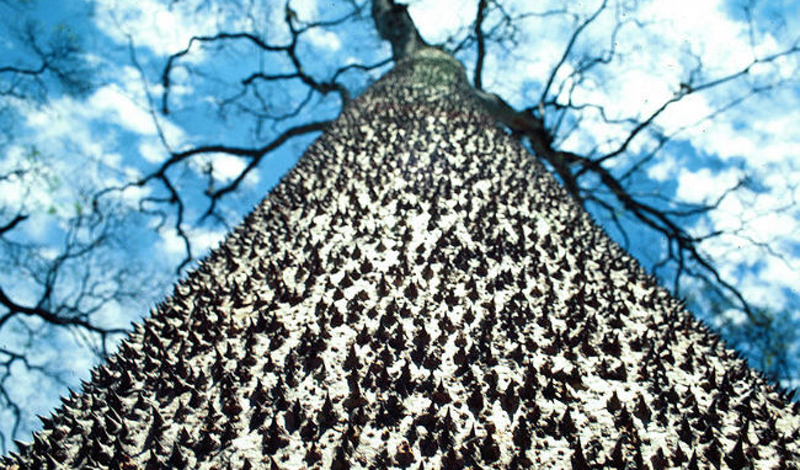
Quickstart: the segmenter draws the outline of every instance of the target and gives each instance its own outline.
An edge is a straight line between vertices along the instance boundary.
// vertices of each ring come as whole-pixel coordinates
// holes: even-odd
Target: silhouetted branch
[[[0,234],[0,241],[3,247],[2,268],[13,271],[13,278],[5,277],[0,290],[0,331],[4,343],[0,350],[0,406],[10,419],[0,431],[0,439],[15,437],[20,428],[25,403],[16,401],[8,389],[20,372],[19,367],[35,372],[48,380],[64,385],[57,372],[65,365],[41,360],[47,349],[42,346],[42,342],[53,342],[58,332],[67,332],[99,357],[107,355],[113,336],[126,334],[127,329],[99,323],[99,319],[109,307],[140,295],[136,289],[143,286],[139,280],[133,281],[128,265],[100,264],[112,241],[112,232],[121,226],[115,218],[105,218],[98,213],[75,216],[66,222],[63,244],[56,253],[48,252],[48,247],[14,240],[19,238],[20,223],[26,216],[17,216]],[[26,294],[15,294],[15,288]]]
[[[206,153],[224,153],[236,156],[247,157],[253,159],[259,159],[271,151],[279,147],[288,140],[293,137],[313,132],[317,132],[322,130],[328,125],[330,121],[320,121],[318,122],[312,122],[292,127],[283,132],[267,144],[256,148],[234,147],[223,145],[210,145],[195,147],[181,152],[173,153],[171,157],[160,166],[158,170],[141,179],[134,184],[140,186],[153,179],[162,178],[171,167],[193,156]]]
[[[569,57],[576,42],[583,30],[593,22],[594,22],[603,10],[605,10],[607,4],[607,0],[604,0],[598,9],[578,26],[572,34],[560,59],[551,71],[543,91],[539,100],[540,108],[546,102],[551,88],[556,77],[559,71]]]
[[[635,126],[618,148],[604,155],[595,161],[599,163],[615,157],[621,154],[627,150],[630,144],[642,131],[646,129],[669,107],[673,104],[683,100],[686,96],[716,87],[743,77],[750,73],[751,68],[758,64],[771,63],[783,57],[800,52],[800,46],[796,45],[781,52],[764,57],[754,59],[749,65],[738,71],[728,75],[697,85],[690,83],[682,83],[679,91],[671,98],[666,101],[645,119]]]
[[[46,40],[43,30],[31,21],[26,21],[19,32],[21,42],[30,54],[33,65],[5,64],[0,65],[0,96],[12,96],[25,100],[45,101],[48,93],[46,79],[53,78],[67,93],[80,94],[91,89],[91,73],[82,59],[82,51],[78,42],[71,36],[59,30],[55,31]]]
[[[476,64],[474,72],[474,88],[478,90],[483,90],[482,78],[483,68],[485,58],[486,50],[485,40],[483,32],[483,26],[487,5],[487,0],[479,0],[477,10],[475,25],[474,27],[477,46],[476,59]]]
[[[190,53],[192,46],[196,43],[207,43],[220,41],[237,40],[248,42],[260,49],[272,52],[283,52],[288,51],[289,46],[277,46],[266,43],[260,38],[250,33],[235,33],[221,32],[211,36],[195,36],[190,39],[186,48],[170,56],[162,73],[162,81],[163,89],[161,103],[161,112],[166,115],[170,113],[168,104],[171,82],[170,76],[173,68],[178,60]]]
[[[62,317],[38,306],[25,306],[17,303],[8,298],[4,291],[0,287],[0,304],[8,309],[6,313],[0,316],[0,329],[10,319],[19,314],[36,317],[40,318],[45,321],[52,324],[62,326],[74,326],[84,328],[89,331],[100,333],[104,335],[118,333],[126,333],[125,329],[105,329],[98,327],[83,319],[78,317]]]
[[[12,220],[5,224],[0,227],[0,235],[4,234],[12,230],[20,223],[26,220],[30,216],[20,213],[15,216]]]
[[[611,194],[621,208],[634,219],[660,234],[667,242],[668,259],[675,262],[674,288],[678,289],[680,276],[689,271],[687,263],[690,261],[709,275],[708,280],[733,297],[749,317],[753,317],[753,310],[738,289],[723,278],[711,262],[698,249],[698,243],[721,234],[717,230],[698,237],[690,236],[674,218],[685,219],[709,213],[718,207],[723,198],[741,185],[725,191],[715,202],[686,209],[669,208],[675,201],[667,201],[667,208],[654,206],[635,196],[622,184],[655,156],[674,135],[665,135],[655,128],[656,120],[671,106],[693,93],[718,87],[745,77],[756,64],[772,63],[781,58],[798,52],[797,45],[771,55],[755,59],[743,69],[723,77],[696,84],[692,80],[681,85],[681,89],[642,121],[631,118],[610,118],[603,107],[589,103],[573,103],[572,93],[588,71],[599,65],[609,65],[615,54],[616,36],[624,22],[619,17],[611,36],[610,48],[604,54],[581,59],[566,79],[557,85],[556,81],[559,71],[570,58],[575,45],[584,29],[597,19],[608,4],[604,2],[590,16],[579,24],[570,37],[560,59],[551,71],[538,103],[521,111],[513,109],[499,96],[478,90],[478,95],[492,114],[516,135],[526,138],[536,156],[549,163],[561,180],[565,188],[579,204],[584,204],[587,199],[603,207],[624,238],[628,236],[620,221],[619,208],[594,195],[601,188]],[[586,110],[595,110],[605,123],[633,126],[621,143],[613,150],[597,158],[559,150],[556,135],[564,136],[560,128],[567,112],[577,113]],[[628,152],[631,144],[645,130],[656,136],[656,145],[620,176],[616,176],[602,164],[606,161]],[[479,44],[479,50],[485,47],[485,38],[479,38],[478,24],[482,24],[484,11],[479,9],[476,15],[474,41]],[[745,97],[735,99],[711,113],[708,119],[740,103]],[[552,108],[559,112],[556,119],[544,120],[546,108]],[[597,180],[598,187],[587,186],[583,181],[589,174]],[[752,87],[750,94],[767,91],[768,86]],[[579,114],[573,121],[573,128],[578,128],[581,118]],[[549,97],[554,86],[559,87],[554,99]],[[476,70],[476,86],[479,82],[481,73]],[[566,96],[566,103],[560,103],[559,96]]]
[[[195,148],[177,155],[180,159],[203,153],[228,153],[233,155],[250,157],[250,162],[230,183],[208,194],[210,201],[209,206],[205,213],[204,217],[211,215],[214,211],[217,201],[227,194],[236,190],[248,174],[259,165],[263,157],[282,145],[291,138],[310,133],[323,131],[330,123],[330,121],[312,122],[293,127],[284,132],[268,144],[257,149],[251,149],[231,148],[219,145]]]

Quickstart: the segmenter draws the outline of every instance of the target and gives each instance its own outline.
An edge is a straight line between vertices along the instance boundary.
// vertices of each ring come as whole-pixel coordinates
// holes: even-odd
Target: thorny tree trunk
[[[727,349],[648,276],[576,206],[543,167],[501,131],[473,96],[460,65],[444,53],[424,48],[413,53],[347,109],[246,221],[127,339],[107,365],[97,369],[81,394],[72,395],[19,454],[5,459],[12,468],[235,468],[575,468],[789,468],[800,459],[800,415],[796,407]]]

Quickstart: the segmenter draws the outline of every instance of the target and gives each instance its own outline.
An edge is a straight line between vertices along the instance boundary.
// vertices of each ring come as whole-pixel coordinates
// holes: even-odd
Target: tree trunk
[[[5,458],[11,468],[194,468],[523,468],[790,468],[800,457],[800,414],[787,397],[763,380],[688,313],[577,207],[539,163],[500,130],[470,89],[460,64],[442,52],[426,47],[406,59],[345,110],[258,208],[135,330],[106,365],[97,369],[81,394],[71,395],[19,454]]]

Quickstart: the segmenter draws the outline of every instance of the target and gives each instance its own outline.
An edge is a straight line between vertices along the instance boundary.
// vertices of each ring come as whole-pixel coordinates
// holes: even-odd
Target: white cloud
[[[173,2],[171,6],[156,0],[141,0],[134,2],[111,0],[99,0],[95,24],[106,34],[120,44],[127,45],[130,36],[138,47],[146,47],[152,50],[155,54],[165,56],[184,49],[191,37],[212,32],[216,24],[215,15],[193,12],[191,6],[185,10]]]
[[[151,115],[135,102],[116,85],[110,85],[98,89],[85,104],[88,108],[88,113],[94,114],[93,119],[101,118],[106,122],[112,122],[134,133],[145,135],[151,135],[156,133],[156,128]]]
[[[5,147],[0,165],[12,168],[30,167],[35,169],[23,178],[9,179],[0,184],[0,200],[6,208],[22,208],[33,215],[20,227],[31,240],[44,241],[48,234],[69,218],[75,216],[78,205],[85,204],[85,196],[100,188],[118,186],[136,178],[139,172],[132,165],[138,165],[134,149],[141,148],[143,157],[153,160],[164,155],[157,152],[158,137],[150,114],[137,103],[136,78],[128,70],[120,69],[121,84],[110,84],[100,87],[83,99],[77,97],[63,96],[51,99],[47,106],[32,107],[19,111],[24,118],[14,146]],[[127,206],[136,209],[139,198],[149,194],[150,188],[137,188],[108,196],[117,197]],[[162,127],[167,135],[179,136],[183,133],[178,128],[164,120]],[[35,159],[28,160],[30,152],[35,148]],[[132,90],[125,89],[125,81]]]
[[[21,169],[26,171],[20,175],[11,175],[0,182],[0,206],[8,213],[24,212],[30,216],[21,226],[21,230],[32,240],[40,241],[47,236],[48,232],[57,228],[57,221],[48,214],[54,211],[56,216],[66,200],[71,200],[69,189],[64,187],[59,171],[60,164],[47,156],[15,144],[7,149],[0,163],[0,171],[5,172],[14,169]]]
[[[159,141],[154,138],[149,139],[142,139],[138,149],[139,151],[139,155],[145,160],[150,163],[160,163],[168,157],[168,154]]]
[[[703,67],[708,71],[739,70],[753,59],[749,45],[745,24],[734,20],[724,13],[725,5],[721,0],[709,0],[699,2],[695,0],[677,0],[669,2],[653,1],[646,3],[642,11],[642,20],[653,22],[647,27],[654,29],[653,34],[657,34],[662,42],[671,45],[682,45],[703,58]]]
[[[110,136],[103,132],[103,136],[91,135],[93,124],[112,124],[139,135],[155,135],[156,128],[150,113],[144,108],[128,93],[117,84],[110,84],[97,89],[85,100],[65,96],[51,101],[48,106],[28,113],[26,117],[26,125],[37,133],[38,139],[47,138],[53,139],[66,138],[75,141],[82,139],[82,148],[90,150],[90,153],[102,153],[101,142]]]
[[[24,198],[24,191],[22,190],[21,177],[10,174],[14,169],[27,168],[25,161],[25,157],[26,149],[18,145],[14,145],[6,149],[5,154],[0,162],[0,172],[3,174],[9,174],[9,177],[0,182],[0,207],[10,208],[8,210],[15,211],[20,207]]]
[[[341,42],[337,34],[331,31],[327,31],[317,28],[316,28],[309,31],[304,37],[313,45],[318,48],[325,49],[332,51],[338,51],[341,47]]]
[[[740,310],[733,309],[729,309],[722,313],[722,317],[726,319],[734,325],[739,326],[744,325],[747,321],[747,315]],[[719,319],[722,320],[722,318]]]
[[[144,198],[152,194],[152,188],[147,186],[128,186],[120,193],[120,199],[124,202],[131,208],[138,211],[140,201]],[[115,184],[119,186],[119,183]]]
[[[195,254],[205,252],[217,246],[221,240],[225,238],[225,232],[221,230],[212,230],[200,228],[186,229]],[[160,233],[159,250],[164,253],[171,263],[176,263],[181,261],[186,255],[184,242],[175,229],[163,230]]]
[[[317,18],[318,10],[318,0],[292,0],[290,5],[292,9],[298,16],[301,20],[306,22],[313,21]]]
[[[171,258],[179,259],[181,257],[185,255],[185,247],[184,240],[181,238],[176,230],[170,229],[161,232],[160,249]]]
[[[673,179],[678,170],[679,167],[675,157],[671,154],[664,152],[654,165],[650,166],[646,171],[649,178],[653,179],[660,182],[665,182]]]
[[[467,26],[473,21],[476,8],[475,0],[440,0],[432,1],[425,1],[409,2],[408,10],[413,19],[416,26],[423,38],[432,43],[444,42],[448,36],[457,32],[459,28]]]
[[[784,308],[788,300],[781,289],[800,286],[800,262],[792,254],[792,241],[800,230],[799,211],[790,201],[797,199],[797,173],[773,168],[763,181],[769,192],[755,192],[742,188],[728,195],[716,210],[709,214],[708,227],[696,233],[720,229],[724,234],[702,243],[703,250],[713,259],[724,278],[734,281],[746,298],[755,305],[764,305],[779,309]],[[686,188],[693,180],[695,185],[711,188],[721,184],[718,179],[726,180],[724,176],[718,178],[707,171],[701,171],[679,181]],[[711,191],[696,190],[689,197],[698,197]]]
[[[120,70],[121,83],[113,83],[100,87],[84,99],[64,96],[51,100],[48,106],[29,110],[25,115],[25,125],[29,131],[29,137],[43,153],[61,155],[66,151],[83,160],[94,159],[110,167],[124,170],[121,166],[132,162],[119,152],[128,150],[120,144],[122,138],[139,140],[132,148],[138,148],[141,157],[151,163],[162,162],[167,155],[161,143],[154,117],[141,103],[146,103],[141,83],[136,76],[132,76],[130,68]],[[159,116],[160,130],[169,142],[181,142],[184,138],[184,132],[169,120]]]
[[[680,200],[691,203],[700,203],[709,202],[713,199],[715,199],[725,190],[733,187],[738,183],[740,176],[738,170],[730,169],[722,171],[714,172],[707,168],[703,168],[697,171],[690,171],[685,169],[681,169],[678,179],[678,183],[677,196]]]
[[[216,179],[224,182],[231,181],[244,171],[247,163],[243,158],[227,154],[218,153],[216,154],[209,154],[198,159],[198,164],[202,166],[209,164],[213,167],[213,174]]]

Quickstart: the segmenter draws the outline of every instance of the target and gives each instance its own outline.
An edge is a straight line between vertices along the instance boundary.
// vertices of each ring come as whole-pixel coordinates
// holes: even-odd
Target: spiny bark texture
[[[494,125],[473,96],[458,64],[440,52],[425,50],[404,61],[347,109],[258,208],[141,324],[79,394],[72,394],[19,454],[5,459],[20,468],[226,469],[289,468],[619,468],[792,468],[800,456],[800,415],[790,402],[708,332],[579,209],[538,162]]]

